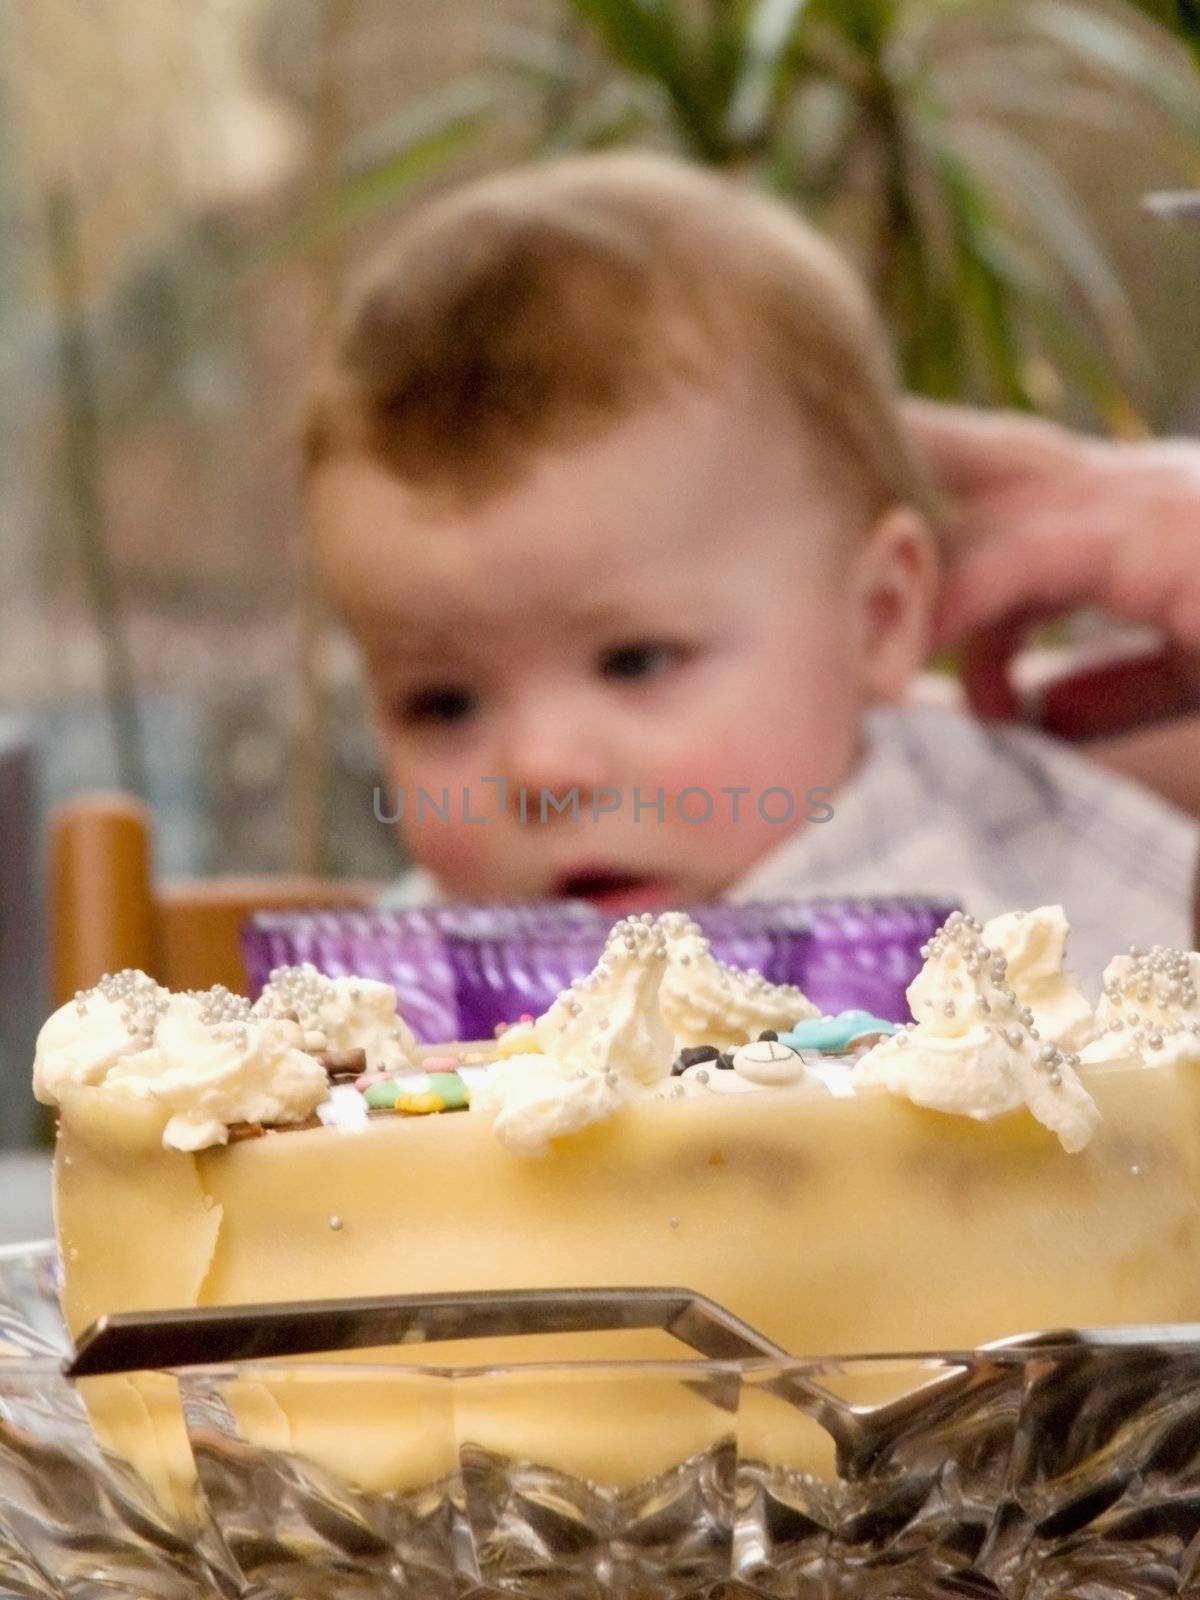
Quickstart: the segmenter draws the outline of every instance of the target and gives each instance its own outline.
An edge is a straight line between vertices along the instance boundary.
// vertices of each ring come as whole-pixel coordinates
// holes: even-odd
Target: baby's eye
[[[396,706],[400,720],[411,726],[443,726],[461,723],[471,718],[479,709],[478,697],[470,690],[458,685],[426,685],[400,698]]]
[[[689,653],[688,648],[682,644],[663,641],[646,640],[624,643],[607,649],[601,653],[598,664],[600,674],[603,678],[620,681],[629,681],[659,677],[685,661]]]

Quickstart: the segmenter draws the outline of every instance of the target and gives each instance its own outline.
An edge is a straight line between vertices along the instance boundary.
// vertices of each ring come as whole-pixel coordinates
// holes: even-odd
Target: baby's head
[[[785,207],[662,157],[618,155],[575,159],[474,184],[415,212],[366,281],[315,394],[306,447],[318,568],[365,656],[394,809],[410,852],[454,895],[501,899],[583,894],[610,910],[718,897],[794,827],[828,815],[825,802],[856,764],[864,711],[901,695],[924,653],[935,566],[922,480],[901,430],[884,338],[847,266]]]

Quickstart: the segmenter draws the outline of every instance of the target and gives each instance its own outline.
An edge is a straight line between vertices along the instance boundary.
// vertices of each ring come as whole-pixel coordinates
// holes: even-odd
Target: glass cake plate
[[[693,1597],[923,1597],[1128,1598],[1200,1593],[1200,1327],[1046,1335],[971,1352],[795,1360],[763,1356],[501,1367],[401,1366],[384,1358],[347,1365],[313,1360],[189,1366],[176,1372],[202,1496],[199,1529],[172,1521],[133,1472],[96,1445],[78,1394],[62,1372],[70,1347],[58,1315],[55,1248],[47,1242],[0,1251],[0,1593],[7,1597],[293,1600],[438,1600],[520,1595],[545,1600],[689,1600]],[[321,1462],[272,1438],[253,1396],[285,1394],[292,1417],[339,1418],[335,1449]],[[503,1447],[519,1417],[525,1443],[542,1436],[553,1461]],[[725,1337],[721,1321],[691,1343],[715,1349]]]

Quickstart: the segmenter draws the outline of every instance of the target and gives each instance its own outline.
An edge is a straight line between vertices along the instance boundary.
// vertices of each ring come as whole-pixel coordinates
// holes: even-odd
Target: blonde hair
[[[314,385],[304,439],[309,472],[337,453],[360,451],[409,482],[480,496],[519,478],[537,451],[569,444],[661,397],[672,382],[712,383],[731,373],[774,395],[833,448],[838,472],[873,513],[906,502],[929,514],[933,500],[901,426],[886,338],[855,275],[834,249],[786,206],[683,162],[643,152],[574,157],[472,183],[415,210],[370,269],[348,308],[335,344]]]

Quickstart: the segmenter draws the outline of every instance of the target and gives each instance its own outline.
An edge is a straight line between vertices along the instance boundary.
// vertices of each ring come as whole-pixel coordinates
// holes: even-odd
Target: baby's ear
[[[930,648],[931,620],[938,577],[937,545],[926,521],[915,509],[904,506],[892,509],[878,521],[857,562],[857,615],[860,632],[858,656],[860,685],[869,703],[898,701],[925,662]]]

